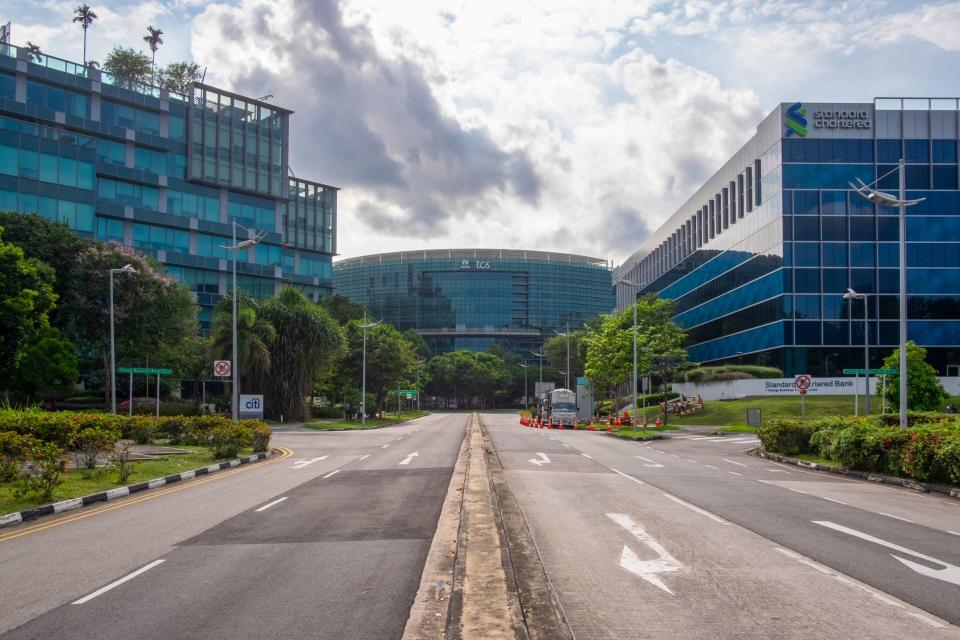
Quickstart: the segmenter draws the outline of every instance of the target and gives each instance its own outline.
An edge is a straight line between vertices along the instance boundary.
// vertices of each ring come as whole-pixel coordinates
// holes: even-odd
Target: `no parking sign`
[[[231,361],[225,360],[215,360],[213,369],[214,371],[214,376],[219,377],[230,377],[231,373]]]
[[[796,375],[794,382],[795,388],[799,391],[800,395],[805,395],[810,387],[812,382],[811,376],[807,374]]]

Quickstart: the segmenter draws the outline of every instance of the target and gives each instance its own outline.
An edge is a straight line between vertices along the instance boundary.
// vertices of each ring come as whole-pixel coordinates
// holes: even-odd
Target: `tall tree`
[[[151,62],[151,74],[154,81],[156,76],[155,69],[155,56],[159,46],[163,44],[162,34],[165,32],[152,26],[147,26],[147,34],[142,38],[148,45],[152,53]]]
[[[152,68],[150,58],[143,53],[130,48],[115,46],[105,59],[101,69],[114,76],[115,82],[130,89],[136,83],[144,83],[148,81],[151,75]]]
[[[276,338],[276,331],[273,325],[258,315],[256,307],[247,300],[246,304],[238,299],[237,326],[237,371],[240,381],[240,390],[257,391],[253,386],[262,383],[270,372],[271,366],[270,348]],[[224,298],[224,303],[219,306],[213,318],[212,331],[211,356],[218,359],[232,360],[232,351],[233,331],[231,303],[228,298]]]
[[[596,327],[585,336],[584,340],[587,345],[585,371],[592,387],[600,397],[609,396],[615,405],[616,387],[626,379],[632,366],[632,358],[627,358],[631,351],[631,336],[624,332],[620,315],[609,315]]]
[[[73,22],[80,24],[83,30],[83,63],[85,67],[87,63],[86,57],[87,49],[87,32],[92,23],[98,18],[97,14],[92,10],[90,6],[86,4],[82,4],[74,9],[74,15]]]
[[[940,382],[935,369],[926,360],[926,350],[912,341],[906,343],[907,353],[907,364],[908,386],[907,402],[909,411],[934,411],[943,409],[948,396]],[[897,407],[899,403],[899,371],[898,374],[888,377],[885,388],[877,384],[877,394],[882,397],[885,395],[888,407]],[[894,349],[890,356],[884,359],[883,368],[899,369],[899,349]]]
[[[334,294],[320,299],[319,304],[326,309],[339,324],[344,325],[353,320],[359,320],[363,318],[366,311],[362,305],[354,302],[341,294]]]
[[[69,340],[65,339],[55,327],[45,326],[38,333],[25,347],[13,373],[12,387],[21,394],[29,403],[40,398],[69,388],[79,377],[76,348]]]
[[[170,63],[169,65],[159,71],[159,82],[160,86],[174,92],[182,94],[188,94],[192,83],[196,83],[200,81],[201,77],[201,72],[198,64],[186,61]]]
[[[26,44],[27,48],[27,55],[28,61],[33,61],[39,63],[42,61],[42,56],[40,47],[28,40]]]
[[[378,412],[383,410],[387,392],[409,382],[415,378],[415,355],[412,347],[392,325],[382,323],[367,330],[366,370],[366,383],[367,391],[375,396],[375,407]],[[341,365],[343,373],[343,383],[346,389],[356,389],[362,386],[363,334],[360,321],[353,320],[345,326],[347,349]]]
[[[78,284],[69,289],[62,304],[69,332],[83,352],[99,358],[106,371],[109,364],[109,303],[108,282],[109,270],[131,264],[137,272],[115,275],[114,297],[117,362],[143,363],[150,357],[157,364],[156,356],[171,345],[196,332],[196,304],[190,291],[165,273],[161,265],[128,247],[112,244],[95,243],[84,248],[78,255],[70,276],[71,281]]]
[[[343,337],[339,326],[323,308],[311,302],[297,288],[285,287],[276,297],[260,302],[258,313],[276,329],[276,338],[270,347],[271,373],[262,382],[265,398],[267,413],[276,417],[281,414],[289,420],[303,420],[309,417],[307,398],[311,396],[318,377],[328,363],[337,356],[343,347]]]
[[[54,274],[52,268],[34,258],[26,258],[21,248],[3,240],[0,228],[0,377],[9,378],[3,381],[5,389],[10,389],[9,380],[25,348],[48,323],[48,315],[57,298],[53,288]]]
[[[403,337],[409,342],[414,351],[415,356],[419,360],[429,359],[432,355],[432,351],[426,342],[415,329],[409,328],[402,333]]]

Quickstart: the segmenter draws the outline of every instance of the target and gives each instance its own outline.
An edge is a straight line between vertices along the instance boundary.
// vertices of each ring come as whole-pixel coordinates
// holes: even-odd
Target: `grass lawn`
[[[349,430],[372,429],[393,425],[426,415],[428,412],[406,412],[399,415],[387,413],[385,418],[368,418],[364,426],[358,421],[328,420],[319,420],[305,423],[304,427],[319,430]]]
[[[214,458],[207,448],[198,446],[178,446],[178,448],[190,450],[194,453],[173,455],[163,459],[135,462],[133,471],[126,484],[134,484],[210,465],[223,460]],[[111,469],[98,469],[90,478],[85,479],[79,470],[71,468],[63,477],[63,481],[54,491],[53,502],[79,497],[122,486],[117,480],[117,474]],[[0,514],[5,514],[35,507],[42,503],[27,497],[19,498],[14,495],[14,483],[0,484]],[[240,452],[241,456],[250,455],[253,450],[247,449]]]
[[[748,408],[760,408],[763,420],[786,417],[799,417],[801,412],[801,401],[798,395],[792,394],[788,396],[755,397],[726,401],[706,401],[704,409],[685,416],[670,416],[667,422],[676,425],[700,425],[741,427],[746,428],[746,412]],[[816,418],[837,415],[854,415],[854,396],[807,396],[805,414],[807,418]],[[879,408],[876,402],[872,402],[872,409]]]
[[[716,429],[714,433],[756,433],[757,428],[744,425],[733,425],[731,426],[721,427]]]
[[[620,438],[630,439],[634,437],[646,437],[659,435],[663,430],[659,431],[640,429],[636,431],[630,429],[622,429],[611,433]]]
[[[813,454],[796,454],[798,455],[787,456],[807,462],[815,463],[836,468],[842,468],[837,462],[825,459]]]

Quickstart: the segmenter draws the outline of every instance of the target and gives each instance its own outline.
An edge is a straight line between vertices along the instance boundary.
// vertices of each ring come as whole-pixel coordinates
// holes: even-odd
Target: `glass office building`
[[[495,343],[532,360],[530,350],[540,348],[545,340],[567,327],[576,328],[595,315],[609,312],[613,306],[610,268],[606,260],[575,255],[519,250],[462,249],[401,252],[351,258],[334,262],[334,291],[364,305],[374,317],[392,324],[402,331],[413,328],[421,335],[436,354],[462,349],[484,351]]]
[[[63,222],[81,236],[128,245],[154,257],[197,295],[201,326],[209,326],[212,308],[229,291],[232,254],[223,247],[231,244],[232,222],[266,234],[264,241],[238,255],[238,286],[253,297],[270,297],[283,285],[295,285],[314,300],[332,291],[332,257],[336,252],[337,188],[288,176],[289,111],[268,103],[200,84],[193,84],[187,96],[12,45],[0,44],[0,209],[38,214]],[[238,241],[254,232],[239,231]]]
[[[754,136],[625,262],[614,270],[617,275],[645,284],[639,294],[655,293],[674,302],[677,322],[686,330],[691,361],[770,364],[784,369],[785,374],[836,375],[844,368],[863,368],[865,332],[869,342],[871,366],[876,368],[899,341],[898,209],[873,205],[849,187],[858,179],[895,194],[898,187],[898,160],[905,159],[906,198],[925,198],[920,204],[907,208],[907,336],[928,350],[930,361],[942,375],[958,375],[960,363],[960,193],[958,189],[958,133],[960,122],[957,99],[877,98],[869,104],[782,103],[760,123]],[[635,291],[622,285],[617,287],[618,306],[628,305]],[[866,322],[863,299],[844,300],[847,289],[866,295]]]

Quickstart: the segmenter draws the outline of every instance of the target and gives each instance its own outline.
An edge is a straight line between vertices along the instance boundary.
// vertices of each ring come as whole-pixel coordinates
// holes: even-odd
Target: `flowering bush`
[[[29,495],[42,502],[50,501],[56,488],[62,481],[62,477],[66,472],[67,459],[63,456],[63,451],[55,445],[41,442],[35,440],[27,445],[22,452],[24,465],[24,469],[19,476],[15,493],[19,496]]]

